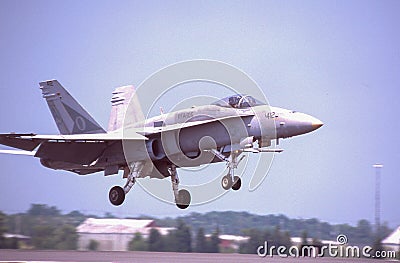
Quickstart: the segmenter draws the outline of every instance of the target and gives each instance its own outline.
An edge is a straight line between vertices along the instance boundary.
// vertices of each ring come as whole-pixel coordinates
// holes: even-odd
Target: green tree
[[[279,225],[277,225],[274,230],[273,233],[271,245],[272,246],[278,247],[282,245],[282,239],[283,239],[280,229]],[[275,249],[274,252],[276,253]]]
[[[302,233],[301,240],[301,245],[308,245],[308,236],[307,231],[304,230]]]
[[[207,251],[207,241],[204,233],[204,229],[201,227],[200,227],[197,232],[196,239],[196,243],[195,252],[203,253]]]
[[[303,248],[304,246],[308,246],[308,235],[306,230],[305,229],[302,233],[301,240],[300,249],[299,247],[301,256],[311,256],[306,254],[305,255],[301,254],[303,253]],[[306,250],[305,252],[307,252]]]
[[[35,216],[59,216],[60,214],[60,210],[59,210],[54,206],[49,207],[48,205],[42,204],[31,204],[31,206],[27,213],[30,215]]]
[[[99,246],[99,242],[95,240],[91,239],[89,242],[88,247],[87,245],[87,249],[93,251],[97,251]]]
[[[372,247],[373,253],[371,254],[376,254],[378,250],[379,251],[383,251],[384,249],[381,242],[382,241],[381,237],[377,236],[374,241]]]
[[[80,218],[85,217],[85,215],[81,213],[81,212],[77,210],[74,210],[69,213],[65,215],[67,216],[70,217],[76,217]]]
[[[6,222],[6,215],[0,211],[0,237],[3,237],[4,233],[8,232],[7,231]]]
[[[286,230],[282,238],[281,242],[283,243],[280,243],[288,249],[292,246],[291,238],[289,232],[287,231]]]
[[[257,253],[257,249],[259,246],[264,244],[264,241],[268,241],[269,238],[265,239],[264,237],[270,236],[269,232],[267,232],[267,231],[263,234],[262,235],[258,229],[248,229],[243,231],[245,235],[249,237],[248,241],[240,245],[239,252],[239,253],[248,254],[253,254]]]
[[[164,243],[164,251],[173,252],[177,251],[178,243],[177,244],[176,234],[176,230],[172,230],[174,231],[170,231],[164,238],[165,242]]]
[[[273,245],[277,246],[275,247],[284,246],[288,248],[292,245],[291,242],[290,236],[288,231],[285,231],[284,233],[281,231],[279,226],[276,226],[273,233],[272,240],[273,240],[272,245]]]
[[[262,243],[263,244],[264,241],[268,241],[270,243],[273,241],[274,237],[274,236],[270,231],[269,229],[265,229],[263,233],[261,234],[262,236],[263,237],[259,239],[263,241],[263,242]]]
[[[191,237],[191,233],[190,229],[182,220],[178,220],[178,226],[175,232],[176,241],[177,245],[177,252],[192,252],[191,243],[192,238]]]
[[[116,216],[109,212],[105,212],[104,216],[102,217],[105,218],[118,218]]]
[[[220,241],[219,237],[220,231],[218,226],[211,235],[210,240],[208,243],[208,247],[207,252],[210,253],[219,253],[219,247]]]
[[[4,235],[7,231],[6,220],[6,215],[4,213],[0,212],[0,249],[3,248],[8,248],[8,243]]]
[[[354,232],[352,242],[355,243],[364,245],[368,245],[372,243],[371,242],[373,235],[372,227],[371,225],[367,220],[363,219],[364,220],[359,220],[355,229],[354,228]]]
[[[75,227],[74,227],[70,225],[64,225],[60,228],[57,228],[54,232],[54,234],[53,241],[55,245],[55,249],[64,250],[76,250],[77,248],[78,235],[77,235]]]
[[[55,229],[53,227],[46,225],[39,225],[33,227],[32,243],[36,249],[53,249],[55,248],[55,244],[52,238],[54,234]]]
[[[5,244],[4,248],[11,249],[17,249],[19,248],[18,239],[16,238],[6,238],[5,240]]]
[[[380,227],[380,236],[382,239],[382,240],[393,232],[393,229],[390,229],[390,228],[387,223],[388,222],[384,222]]]
[[[129,242],[128,247],[129,250],[132,251],[147,251],[147,244],[140,232],[136,232],[134,235],[133,239]]]
[[[50,225],[38,225],[33,227],[32,244],[38,249],[48,249],[71,250],[76,250],[77,246],[78,235],[77,235],[75,227],[68,225],[63,225],[60,227],[56,228]]]
[[[157,229],[153,228],[150,231],[149,237],[148,240],[148,250],[151,251],[164,251],[164,244],[163,239],[161,235]]]

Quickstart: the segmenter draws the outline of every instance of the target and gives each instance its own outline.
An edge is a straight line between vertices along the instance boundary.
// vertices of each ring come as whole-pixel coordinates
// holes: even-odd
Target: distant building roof
[[[381,243],[384,245],[400,245],[400,226],[392,232],[389,236],[384,239],[383,239]]]
[[[219,235],[219,239],[231,241],[240,242],[244,242],[249,240],[249,237],[240,236],[232,235]]]
[[[5,238],[14,238],[22,240],[23,239],[29,239],[32,237],[18,234],[6,233],[4,233],[3,236]]]
[[[137,232],[143,232],[147,228],[155,227],[154,220],[132,219],[103,219],[87,218],[82,224],[77,227],[77,232],[80,233],[105,234],[115,233],[126,234],[131,234]]]
[[[303,238],[301,237],[291,237],[290,239],[293,244],[297,245],[302,243],[303,242]],[[330,244],[335,245],[340,245],[340,243],[336,240],[319,240],[322,244],[326,244],[326,245]],[[313,239],[314,238],[307,238],[307,242],[310,244],[312,243]]]

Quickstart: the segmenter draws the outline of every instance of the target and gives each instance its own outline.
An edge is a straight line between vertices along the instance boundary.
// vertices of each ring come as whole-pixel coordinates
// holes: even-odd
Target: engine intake
[[[153,160],[160,160],[166,157],[166,155],[163,149],[162,144],[160,139],[156,138],[153,138],[149,140],[146,145],[147,151],[149,155],[149,157]]]

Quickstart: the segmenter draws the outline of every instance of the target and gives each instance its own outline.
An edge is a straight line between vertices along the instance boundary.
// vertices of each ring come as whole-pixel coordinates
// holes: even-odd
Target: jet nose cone
[[[313,130],[315,130],[323,126],[324,124],[323,122],[316,118],[313,118],[312,123],[311,122]]]

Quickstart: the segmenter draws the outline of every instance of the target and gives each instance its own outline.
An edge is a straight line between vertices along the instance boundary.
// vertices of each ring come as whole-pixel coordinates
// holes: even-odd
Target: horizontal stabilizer
[[[38,149],[35,155],[35,157],[60,161],[78,164],[88,165],[97,159],[103,152],[106,149],[107,145],[106,143],[81,143],[49,142],[43,142]]]
[[[109,141],[136,140],[146,140],[148,139],[144,136],[137,133],[132,133],[128,135],[119,133],[105,133],[103,134],[88,134],[66,135],[37,135],[31,136],[28,138],[32,139],[45,140],[55,140],[76,141]]]
[[[32,155],[36,157],[55,160],[81,164],[89,164],[99,157],[111,142],[120,142],[124,140],[130,141],[134,141],[135,145],[140,144],[147,139],[146,137],[134,132],[124,134],[120,133],[85,134],[67,135],[47,135],[25,134],[0,134],[0,144],[20,149],[25,151],[11,150],[1,150],[0,153],[27,155]]]
[[[8,154],[19,155],[23,155],[34,156],[36,153],[36,151],[32,151],[18,150],[0,150],[0,155],[1,153],[4,154]]]
[[[15,148],[22,149],[22,150],[31,151],[35,149],[40,143],[40,141],[34,141],[30,139],[33,135],[34,137],[36,135],[32,133],[26,134],[21,134],[12,133],[8,134],[0,134],[0,144]],[[27,139],[23,138],[23,136],[27,136],[29,138]]]

